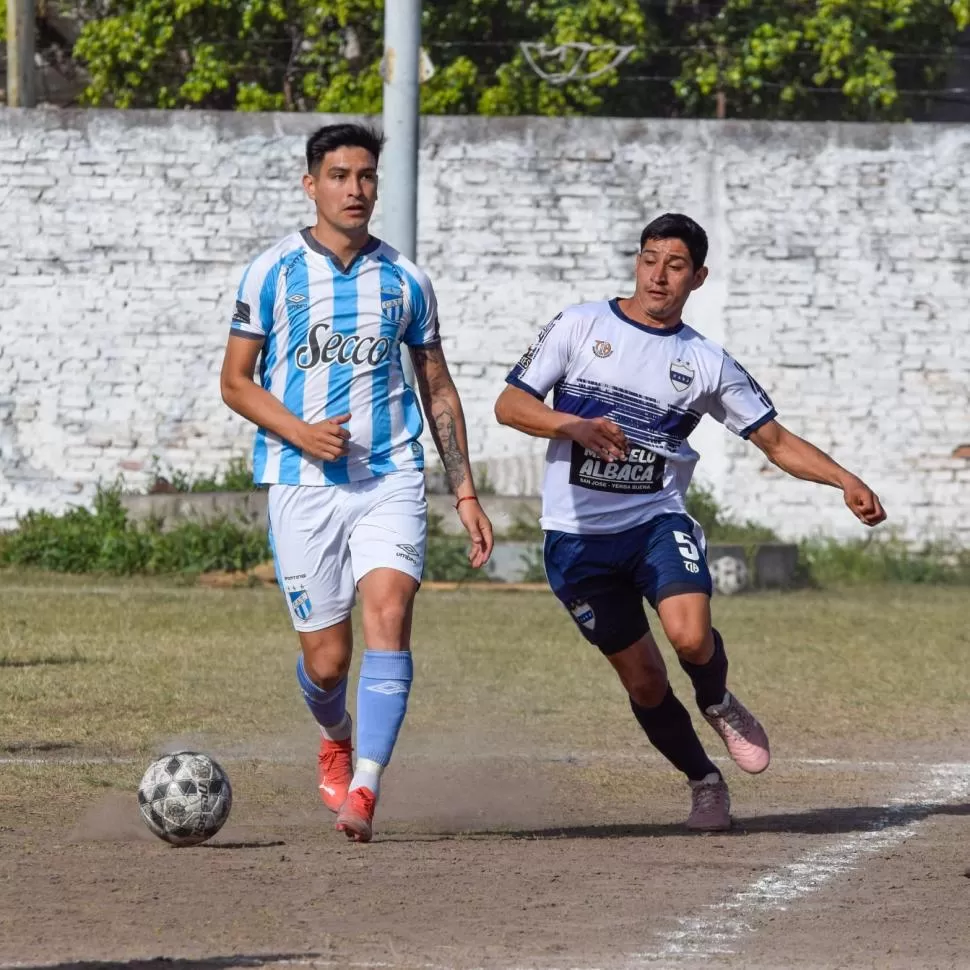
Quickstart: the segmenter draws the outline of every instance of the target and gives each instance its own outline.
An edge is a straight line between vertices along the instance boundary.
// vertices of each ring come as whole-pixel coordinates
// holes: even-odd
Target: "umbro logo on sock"
[[[392,681],[385,681],[378,684],[366,687],[366,690],[382,694],[389,696],[397,694],[403,694],[408,693],[408,686],[400,682]]]

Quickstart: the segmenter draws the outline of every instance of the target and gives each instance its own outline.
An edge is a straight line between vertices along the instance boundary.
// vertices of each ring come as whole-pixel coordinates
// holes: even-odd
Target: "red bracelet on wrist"
[[[476,495],[471,496],[466,496],[458,499],[455,505],[455,509],[457,510],[462,502],[472,500],[478,501]]]

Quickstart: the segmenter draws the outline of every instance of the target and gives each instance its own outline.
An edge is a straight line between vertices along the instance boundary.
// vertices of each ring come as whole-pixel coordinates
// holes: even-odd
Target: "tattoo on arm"
[[[460,445],[458,433],[458,421],[450,402],[444,400],[432,405],[432,422],[431,433],[444,465],[450,488],[455,492],[466,481],[466,457]]]
[[[410,348],[423,405],[430,419],[430,431],[444,467],[449,486],[455,494],[469,476],[469,465],[465,440],[464,418],[456,390],[450,376],[441,346],[437,344],[429,347]]]

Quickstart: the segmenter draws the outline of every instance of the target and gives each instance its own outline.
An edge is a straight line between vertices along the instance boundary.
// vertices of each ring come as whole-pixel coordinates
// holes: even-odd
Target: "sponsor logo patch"
[[[612,354],[613,350],[611,345],[609,342],[602,340],[596,340],[593,345],[593,351],[594,355],[600,358],[607,358]]]
[[[561,311],[556,317],[542,328],[539,332],[536,339],[527,351],[520,359],[517,365],[518,372],[521,374],[527,371],[541,347],[543,342],[548,336],[557,321],[562,317]]]
[[[244,326],[250,324],[251,318],[251,313],[249,305],[242,301],[237,300],[235,303],[235,310],[232,319],[232,324]]]
[[[662,489],[666,458],[649,449],[638,446],[631,448],[626,460],[607,461],[599,457],[596,452],[585,449],[581,444],[574,442],[571,455],[569,480],[571,485],[593,490],[626,493],[653,493]]]
[[[329,324],[324,323],[315,325],[309,329],[306,343],[298,347],[294,359],[297,367],[302,370],[309,370],[321,363],[353,364],[359,366],[366,364],[376,367],[389,358],[392,350],[392,341],[387,337],[376,338],[372,336],[361,337],[356,333],[347,334],[328,332],[331,328]]]

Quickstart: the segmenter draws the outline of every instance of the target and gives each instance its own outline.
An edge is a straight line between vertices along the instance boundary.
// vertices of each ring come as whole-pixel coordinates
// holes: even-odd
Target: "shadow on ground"
[[[278,963],[309,962],[324,958],[324,954],[314,953],[267,953],[269,954],[213,956],[193,959],[160,957],[153,958],[110,961],[74,961],[36,965],[16,964],[16,970],[231,970],[235,968],[257,968]],[[0,970],[6,969],[0,964]]]
[[[936,815],[970,815],[970,804],[958,804],[930,806],[915,803],[890,806],[868,807],[863,806],[818,808],[803,811],[734,818],[734,828],[716,835],[736,837],[757,833],[773,833],[819,835],[879,831],[905,825]],[[399,841],[433,841],[453,839],[497,838],[516,839],[587,839],[660,838],[680,835],[696,838],[696,833],[689,832],[683,824],[669,823],[585,825],[505,830],[474,830],[457,833],[411,837],[398,836]]]

